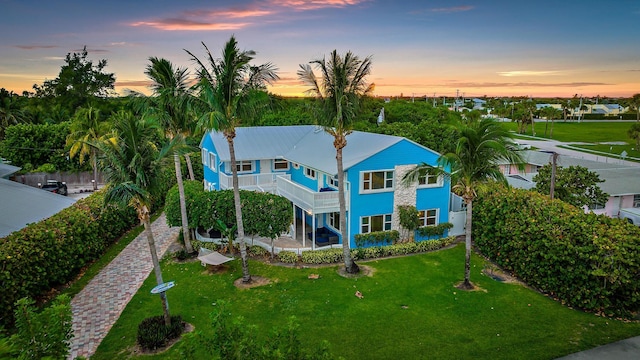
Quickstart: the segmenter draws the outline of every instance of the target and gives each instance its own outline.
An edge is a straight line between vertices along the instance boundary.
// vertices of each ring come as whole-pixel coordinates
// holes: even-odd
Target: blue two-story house
[[[293,204],[295,223],[303,225],[302,233],[310,235],[302,237],[303,247],[316,248],[316,229],[328,230],[337,243],[341,243],[337,181],[337,167],[332,137],[319,127],[311,125],[298,126],[244,127],[236,129],[234,145],[240,188],[275,193],[288,198]],[[347,136],[348,145],[343,149],[343,160],[345,175],[346,217],[348,240],[351,247],[355,247],[354,235],[369,232],[399,229],[398,205],[412,205],[418,208],[422,226],[435,225],[448,221],[450,192],[450,183],[448,177],[427,175],[414,184],[405,185],[402,180],[406,173],[421,162],[437,166],[438,153],[405,138],[401,137],[355,131]],[[228,144],[221,132],[210,132],[205,134],[200,144],[204,169],[204,187],[208,190],[232,189],[231,165]],[[295,238],[296,226],[292,226]]]

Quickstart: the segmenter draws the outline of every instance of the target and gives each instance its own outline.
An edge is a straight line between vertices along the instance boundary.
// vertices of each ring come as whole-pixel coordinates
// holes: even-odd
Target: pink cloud
[[[246,23],[223,23],[205,22],[174,18],[169,19],[163,19],[152,21],[141,21],[130,24],[132,26],[144,26],[156,28],[161,30],[174,31],[199,31],[222,30],[235,30],[243,28],[250,24]]]
[[[356,5],[365,2],[369,0],[272,0],[272,5],[287,7],[292,8],[299,11],[312,10],[324,8],[341,8]]]
[[[184,15],[188,17],[218,17],[237,18],[241,18],[258,17],[265,16],[273,14],[273,11],[257,9],[230,9],[228,10],[197,10],[184,12]]]

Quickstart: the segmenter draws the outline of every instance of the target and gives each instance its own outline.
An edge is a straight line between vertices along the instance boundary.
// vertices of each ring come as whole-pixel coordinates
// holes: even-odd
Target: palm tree
[[[554,119],[555,119],[562,115],[561,111],[557,109],[550,106],[546,106],[541,110],[542,116],[546,117],[547,121],[545,125],[545,138],[547,134],[548,125],[548,121],[551,120],[551,127],[549,135],[550,138],[552,138]]]
[[[92,145],[101,141],[107,137],[111,130],[108,122],[101,120],[100,111],[92,106],[85,108],[81,108],[77,110],[70,126],[70,133],[67,137],[67,145],[71,145],[69,156],[73,159],[77,154],[81,165],[87,156],[89,156],[93,171],[93,191],[97,190],[98,173],[97,154],[97,148]]]
[[[371,93],[375,85],[366,83],[366,78],[371,72],[371,56],[362,60],[349,51],[342,58],[335,49],[330,55],[329,60],[322,59],[314,60],[307,64],[301,64],[297,74],[300,79],[310,88],[306,92],[313,95],[318,99],[318,123],[323,126],[325,131],[334,137],[334,145],[336,152],[340,215],[340,229],[342,237],[345,271],[349,273],[359,273],[359,268],[350,255],[350,241],[347,234],[343,160],[343,150],[347,143],[347,137],[351,132],[354,119],[359,109],[360,98]],[[311,64],[320,72],[320,78],[316,77]]]
[[[631,109],[635,109],[637,114],[637,122],[640,122],[640,93],[636,94],[635,94],[630,98],[629,103],[630,110]]]
[[[465,255],[465,271],[464,280],[458,287],[462,289],[472,289],[473,286],[470,281],[470,267],[473,200],[476,198],[478,189],[482,184],[492,180],[505,182],[505,178],[499,168],[498,163],[503,161],[521,166],[522,160],[516,145],[512,140],[512,135],[492,118],[486,118],[477,122],[461,123],[457,126],[461,135],[456,144],[455,150],[440,157],[436,168],[424,163],[419,165],[405,176],[404,182],[409,183],[417,181],[418,177],[431,172],[445,174],[451,178],[453,192],[462,197],[466,204]]]
[[[4,138],[5,129],[9,126],[21,123],[29,122],[29,117],[25,111],[21,107],[19,101],[19,96],[13,93],[13,91],[10,92],[3,88],[0,88],[0,141]]]
[[[257,98],[261,98],[267,85],[278,79],[277,70],[271,63],[256,66],[250,64],[256,53],[251,50],[240,51],[236,40],[233,35],[222,50],[222,58],[216,60],[203,42],[209,67],[192,53],[185,50],[199,66],[198,72],[200,97],[206,110],[199,123],[202,129],[221,131],[227,140],[229,148],[238,238],[242,262],[243,282],[247,283],[251,281],[247,259],[238,180],[234,142],[237,127],[255,116]]]
[[[145,73],[152,82],[151,88],[155,97],[148,101],[147,110],[157,118],[163,127],[167,138],[185,143],[186,137],[190,135],[194,126],[189,108],[190,95],[189,90],[187,69],[177,68],[168,60],[155,57],[150,57]],[[179,191],[183,237],[186,251],[190,254],[194,252],[191,242],[191,233],[189,229],[180,157],[177,151],[173,155],[176,178]]]
[[[161,127],[154,121],[149,118],[138,118],[128,111],[121,111],[113,115],[115,136],[113,141],[94,143],[101,151],[100,163],[107,183],[105,198],[105,203],[118,203],[127,205],[134,208],[141,223],[143,223],[151,254],[156,280],[158,285],[163,283],[162,274],[159,263],[150,221],[150,209],[152,201],[152,195],[161,180],[159,172],[164,164],[163,160],[174,150],[175,143],[171,143],[160,150],[154,140],[160,138]],[[170,318],[167,299],[165,294],[161,292],[161,298],[163,309],[165,324],[170,326]]]

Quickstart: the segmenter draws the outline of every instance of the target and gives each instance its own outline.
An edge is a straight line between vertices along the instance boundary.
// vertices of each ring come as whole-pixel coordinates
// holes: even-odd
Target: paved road
[[[581,352],[572,354],[558,359],[556,360],[636,360],[640,359],[640,336],[609,344]]]
[[[561,155],[607,163],[619,164],[627,166],[640,166],[640,163],[636,162],[622,160],[617,158],[609,157],[602,155],[598,155],[564,148],[559,146],[564,146],[571,145],[571,143],[566,143],[554,140],[537,140],[538,138],[529,137],[525,139],[518,138],[516,141],[522,145],[528,145],[542,150],[553,151]]]
[[[94,353],[102,340],[107,334],[133,296],[153,269],[148,243],[144,232],[138,236],[79,293],[71,301],[73,316],[73,327],[74,337],[71,343],[70,359],[80,356],[89,357]],[[158,256],[162,257],[171,243],[176,241],[180,228],[176,227],[170,228],[166,223],[166,217],[163,213],[152,225],[152,229],[155,239]]]

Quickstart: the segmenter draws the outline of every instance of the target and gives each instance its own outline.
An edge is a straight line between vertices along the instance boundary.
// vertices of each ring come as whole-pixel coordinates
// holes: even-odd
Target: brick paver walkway
[[[125,307],[151,272],[153,268],[148,243],[144,232],[142,232],[78,294],[71,301],[73,316],[73,326],[74,336],[71,345],[70,359],[80,356],[88,357],[92,355],[118,318]],[[177,238],[180,227],[170,228],[166,223],[166,217],[163,213],[152,225],[152,231],[155,239],[158,256],[162,257],[168,248]]]

